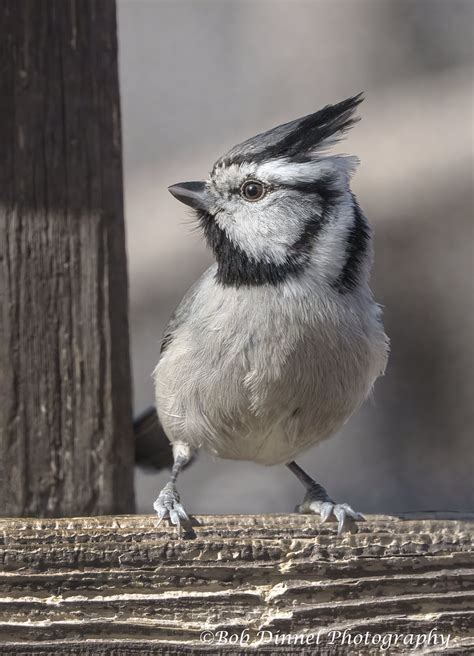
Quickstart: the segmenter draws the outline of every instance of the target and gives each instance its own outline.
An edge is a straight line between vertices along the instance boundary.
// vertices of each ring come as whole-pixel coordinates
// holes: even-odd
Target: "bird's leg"
[[[355,520],[365,520],[363,515],[355,511],[347,503],[337,504],[331,499],[325,489],[308,475],[296,462],[292,461],[286,465],[299,479],[308,490],[302,503],[295,510],[300,513],[312,513],[319,514],[323,522],[327,521],[331,516],[337,520],[338,524],[338,535],[347,530],[353,530]]]
[[[189,518],[183,506],[180,502],[180,497],[176,487],[176,480],[179,474],[192,458],[193,455],[190,446],[183,444],[178,444],[173,447],[174,462],[171,473],[170,482],[166,484],[159,494],[153,506],[159,517],[159,525],[164,518],[169,518],[170,522],[177,527],[178,536],[181,536],[181,521],[188,522]]]

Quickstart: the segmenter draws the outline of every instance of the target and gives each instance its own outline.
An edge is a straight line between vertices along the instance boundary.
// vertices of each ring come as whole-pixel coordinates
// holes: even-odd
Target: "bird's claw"
[[[346,531],[353,532],[357,530],[355,523],[357,521],[365,521],[365,517],[362,514],[355,511],[346,503],[338,504],[332,501],[322,487],[317,486],[317,488],[309,490],[306,495],[302,504],[296,507],[296,511],[303,514],[310,513],[318,514],[321,518],[321,522],[325,522],[331,519],[337,521],[338,525],[338,535]]]
[[[176,488],[175,484],[170,482],[165,485],[153,505],[153,507],[159,517],[158,526],[164,519],[168,518],[172,525],[176,526],[178,535],[178,537],[181,537],[182,529],[182,522],[189,522],[190,519],[183,506],[180,502],[180,498]]]

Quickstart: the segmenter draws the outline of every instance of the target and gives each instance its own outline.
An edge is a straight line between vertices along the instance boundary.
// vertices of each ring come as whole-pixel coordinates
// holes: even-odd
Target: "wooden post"
[[[174,529],[163,523],[158,527],[156,517],[132,516],[50,520],[0,520],[0,653],[12,656],[70,654],[78,655],[137,656],[199,654],[349,654],[474,654],[474,569],[472,520],[427,518],[407,520],[378,516],[358,525],[358,532],[337,537],[335,524],[320,524],[318,517],[294,515],[199,517],[194,539],[176,540]]]
[[[133,511],[133,450],[127,309],[128,301],[123,209],[120,116],[115,5],[114,0],[2,0],[0,14],[0,318],[0,515],[50,516]]]

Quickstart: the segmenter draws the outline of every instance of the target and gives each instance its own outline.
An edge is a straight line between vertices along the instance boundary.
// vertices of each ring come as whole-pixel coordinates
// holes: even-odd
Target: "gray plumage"
[[[337,431],[368,396],[377,377],[384,371],[387,357],[387,340],[382,327],[380,309],[373,300],[368,282],[372,258],[372,232],[350,189],[350,178],[358,161],[352,157],[324,154],[354,122],[353,111],[361,100],[360,95],[253,138],[232,149],[215,164],[207,183],[185,183],[169,188],[176,197],[192,207],[217,260],[191,288],[175,312],[166,331],[161,355],[155,371],[156,405],[160,422],[174,449],[175,463],[171,481],[154,504],[161,520],[168,515],[176,525],[187,518],[174,485],[178,473],[192,454],[203,447],[220,458],[251,460],[265,465],[288,464],[299,454]],[[324,519],[334,513],[342,530],[347,517],[360,518],[348,505],[334,504],[323,488],[306,477],[307,499],[301,510],[319,512]]]
[[[283,284],[277,291],[271,286],[244,288],[223,287],[215,280],[216,264],[206,273],[180,307],[174,322],[172,340],[161,357],[155,373],[158,412],[163,428],[174,444],[181,443],[196,449],[204,447],[219,457],[248,460],[270,465],[287,463],[302,451],[338,430],[368,395],[375,379],[382,371],[385,360],[385,340],[379,326],[377,308],[369,312],[370,302],[366,295],[347,303],[333,292],[333,298],[314,295],[312,281],[299,281],[298,285]]]

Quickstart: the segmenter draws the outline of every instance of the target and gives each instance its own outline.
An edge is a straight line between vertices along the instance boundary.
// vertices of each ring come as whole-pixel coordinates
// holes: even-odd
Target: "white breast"
[[[156,369],[156,399],[161,422],[171,442],[184,442],[195,448],[204,447],[221,458],[252,460],[264,464],[287,463],[302,451],[336,431],[361,404],[368,394],[375,379],[384,369],[386,357],[386,342],[375,306],[361,296],[350,307],[336,297],[323,300],[290,285],[273,288],[269,286],[236,289],[217,285],[210,276],[197,296],[188,320],[179,327]]]

